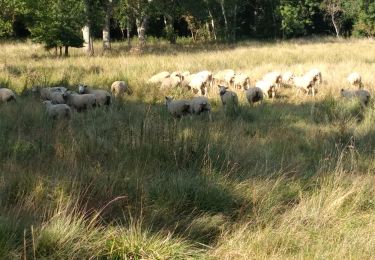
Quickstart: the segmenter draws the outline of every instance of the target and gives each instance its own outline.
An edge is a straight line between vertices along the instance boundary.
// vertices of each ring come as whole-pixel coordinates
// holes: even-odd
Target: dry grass
[[[0,258],[18,258],[26,254],[26,258],[73,259],[103,258],[116,259],[171,259],[358,258],[371,258],[375,247],[373,238],[375,213],[374,184],[375,110],[373,104],[364,111],[357,102],[346,102],[338,98],[340,88],[349,88],[345,78],[352,71],[360,72],[366,89],[374,91],[375,45],[373,40],[339,40],[327,38],[273,43],[247,42],[236,45],[184,45],[170,46],[164,42],[152,44],[143,56],[129,55],[124,44],[115,42],[113,52],[86,57],[78,50],[72,50],[70,58],[54,58],[37,45],[29,43],[2,43],[0,50],[0,83],[23,94],[16,104],[0,105]],[[316,67],[322,71],[324,82],[315,98],[296,95],[294,89],[283,89],[278,99],[250,109],[240,92],[241,108],[238,114],[225,113],[214,90],[210,95],[213,106],[213,121],[203,117],[175,121],[170,118],[163,105],[164,94],[182,98],[191,95],[180,90],[159,91],[157,87],[144,84],[151,75],[162,70],[188,70],[192,72],[204,69],[217,70],[231,68],[249,74],[253,83],[269,70],[292,71],[299,74]],[[134,90],[134,95],[114,103],[110,109],[98,109],[81,114],[75,114],[70,122],[53,122],[47,118],[39,101],[22,91],[36,84],[47,86],[63,84],[73,89],[80,82],[107,89],[114,80],[127,80]]]

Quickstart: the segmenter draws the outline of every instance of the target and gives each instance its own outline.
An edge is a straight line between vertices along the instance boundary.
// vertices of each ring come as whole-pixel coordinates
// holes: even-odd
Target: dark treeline
[[[86,50],[89,54],[93,53],[92,38],[103,38],[103,49],[110,49],[111,39],[129,39],[136,35],[139,40],[138,48],[142,48],[145,43],[146,36],[164,37],[174,44],[178,36],[190,37],[195,41],[208,40],[235,41],[252,38],[287,38],[308,36],[313,35],[360,36],[370,37],[375,36],[375,1],[371,0],[18,0],[1,0],[0,5],[0,37],[7,38],[20,38],[31,37],[34,41],[44,43],[47,48],[60,48],[60,55],[64,47],[67,55],[69,46],[77,47],[86,46]]]

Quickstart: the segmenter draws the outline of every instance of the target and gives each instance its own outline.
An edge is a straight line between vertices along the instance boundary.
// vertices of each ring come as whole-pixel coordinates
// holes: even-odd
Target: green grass
[[[344,79],[352,70],[361,73],[367,90],[374,90],[375,48],[371,40],[337,40],[329,39],[301,40],[276,43],[244,42],[237,45],[190,45],[186,41],[172,47],[163,42],[152,42],[143,56],[129,55],[125,43],[115,43],[113,52],[101,54],[97,49],[95,57],[85,57],[80,50],[72,50],[71,57],[64,59],[51,57],[41,46],[28,43],[1,43],[0,84],[16,91],[20,96],[17,103],[0,104],[0,258],[9,259],[90,259],[244,259],[285,258],[371,258],[375,245],[373,237],[375,218],[374,184],[375,110],[373,104],[364,110],[357,102],[339,99],[339,89],[349,87]],[[322,70],[324,82],[315,98],[297,95],[293,89],[283,89],[275,101],[268,100],[252,108],[247,104],[243,93],[239,93],[240,105],[238,112],[224,111],[218,93],[212,92],[210,98],[213,107],[212,122],[205,116],[175,120],[169,116],[163,103],[164,96],[191,97],[182,90],[168,90],[160,92],[157,86],[149,86],[144,82],[154,73],[164,70],[189,70],[193,72],[203,69],[216,70],[230,68],[249,74],[253,83],[267,72],[274,70],[291,71],[300,74],[316,66]],[[73,89],[80,82],[107,89],[114,80],[127,80],[134,90],[134,95],[115,102],[109,109],[97,109],[83,113],[74,113],[71,121],[55,121],[48,118],[40,101],[27,91],[35,84],[50,86],[64,84]]]

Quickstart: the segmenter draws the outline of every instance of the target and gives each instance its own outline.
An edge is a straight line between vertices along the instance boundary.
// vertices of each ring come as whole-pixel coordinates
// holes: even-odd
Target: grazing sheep
[[[180,85],[182,86],[180,87],[187,89],[189,92],[191,89],[191,87],[189,85],[192,80],[196,75],[197,74],[193,74],[185,76],[184,77],[184,78]]]
[[[298,90],[298,92],[303,91],[308,95],[311,88],[312,94],[314,97],[316,92],[314,83],[314,79],[309,76],[305,76],[307,75],[300,77],[295,77],[293,78],[293,82],[295,86]]]
[[[194,94],[200,93],[199,94],[201,95],[205,95],[206,97],[208,91],[208,87],[211,87],[212,85],[212,73],[208,71],[201,71],[201,72],[194,74],[194,75],[188,85],[190,87]]]
[[[128,95],[132,95],[132,91],[128,84],[124,81],[116,81],[112,83],[111,88],[111,92],[114,97],[118,97],[123,96],[126,92]]]
[[[54,119],[61,118],[65,118],[70,119],[71,115],[71,109],[68,105],[64,104],[52,104],[52,102],[50,101],[45,101],[42,103],[46,105],[46,109],[48,116]]]
[[[16,96],[13,91],[7,88],[0,88],[0,102],[3,102],[16,101]]]
[[[358,87],[360,90],[363,86],[361,77],[359,73],[354,72],[350,74],[347,79],[350,84],[355,87]]]
[[[81,94],[83,95],[73,93],[69,91],[68,91],[63,94],[64,101],[65,99],[66,104],[80,112],[89,108],[95,107],[96,105],[96,96],[93,94]]]
[[[293,84],[293,82],[294,74],[291,72],[289,71],[282,74],[282,79],[281,81],[284,86],[288,86]]]
[[[111,95],[108,91],[100,89],[92,89],[90,88],[86,85],[79,85],[79,94],[91,94],[95,95],[96,101],[96,105],[100,106],[104,105],[108,105],[107,106],[111,104]]]
[[[247,90],[250,86],[250,79],[247,75],[240,73],[238,74],[236,74],[234,80],[234,87],[238,89],[242,89]]]
[[[345,98],[351,99],[352,98],[358,98],[362,106],[366,106],[369,104],[371,96],[369,92],[369,91],[363,89],[355,90],[347,90],[341,89],[341,96]]]
[[[170,75],[170,73],[166,71],[162,71],[164,72],[161,72],[157,74],[152,76],[147,82],[151,84],[157,84],[161,83],[163,79],[168,78]]]
[[[235,108],[237,108],[239,104],[238,97],[236,93],[228,90],[228,87],[223,86],[219,86],[219,92],[223,106],[227,107],[227,105],[232,106]]]
[[[40,95],[40,99],[43,100],[49,100],[53,102],[51,103],[58,104],[63,104],[65,103],[63,98],[62,95],[64,93],[68,90],[66,89],[68,88],[62,87],[42,88],[38,86],[34,86],[32,89],[33,94],[34,93],[38,93]]]
[[[305,76],[311,77],[313,79],[313,83],[319,85],[322,83],[322,75],[320,70],[315,68],[316,69],[313,69],[306,73]]]
[[[264,75],[262,80],[265,81],[271,82],[276,88],[279,88],[281,86],[282,80],[282,76],[280,72],[271,72]]]
[[[203,113],[207,113],[209,116],[210,121],[211,119],[211,106],[209,102],[208,98],[201,96],[197,97],[195,97],[191,100],[189,102],[190,107],[189,112],[190,114],[195,115],[199,115]]]
[[[261,89],[257,87],[252,87],[247,90],[246,91],[246,97],[250,105],[253,106],[254,104],[255,103],[260,101],[261,103],[263,100],[263,93],[262,89]]]
[[[233,87],[234,85],[235,75],[236,75],[235,71],[230,69],[226,69],[218,72],[213,76],[214,83],[217,84],[225,84],[229,86],[229,87]]]
[[[181,84],[181,77],[177,76],[170,76],[170,77],[163,79],[161,86],[162,90],[163,89],[175,88]]]
[[[274,99],[276,95],[276,90],[274,84],[271,82],[263,80],[256,82],[256,87],[262,90],[264,98],[265,97]]]
[[[173,117],[180,118],[183,116],[187,115],[189,112],[190,106],[189,101],[185,100],[173,100],[173,98],[169,97],[165,97],[165,103],[168,111]]]

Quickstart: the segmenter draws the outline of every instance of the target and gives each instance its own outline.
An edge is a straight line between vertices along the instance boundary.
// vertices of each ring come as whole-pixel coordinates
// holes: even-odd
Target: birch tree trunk
[[[144,48],[146,44],[146,29],[148,18],[149,17],[144,17],[140,19],[137,19],[136,21],[137,25],[138,41],[139,39],[138,47],[141,52]]]
[[[340,36],[340,28],[335,19],[335,15],[333,14],[331,14],[331,19],[336,33],[336,37],[339,38]]]
[[[90,33],[90,29],[89,25],[85,25],[82,30],[83,34],[84,44],[84,48],[87,54],[91,56],[92,54],[93,56],[94,52],[93,41]]]
[[[228,39],[228,22],[225,9],[225,0],[221,0],[220,2],[222,13],[224,19],[225,31],[225,38]]]
[[[112,1],[114,0],[108,0],[107,3],[107,7],[106,11],[104,24],[103,31],[103,50],[109,50],[111,49],[111,45],[110,28],[110,19],[112,15]]]

